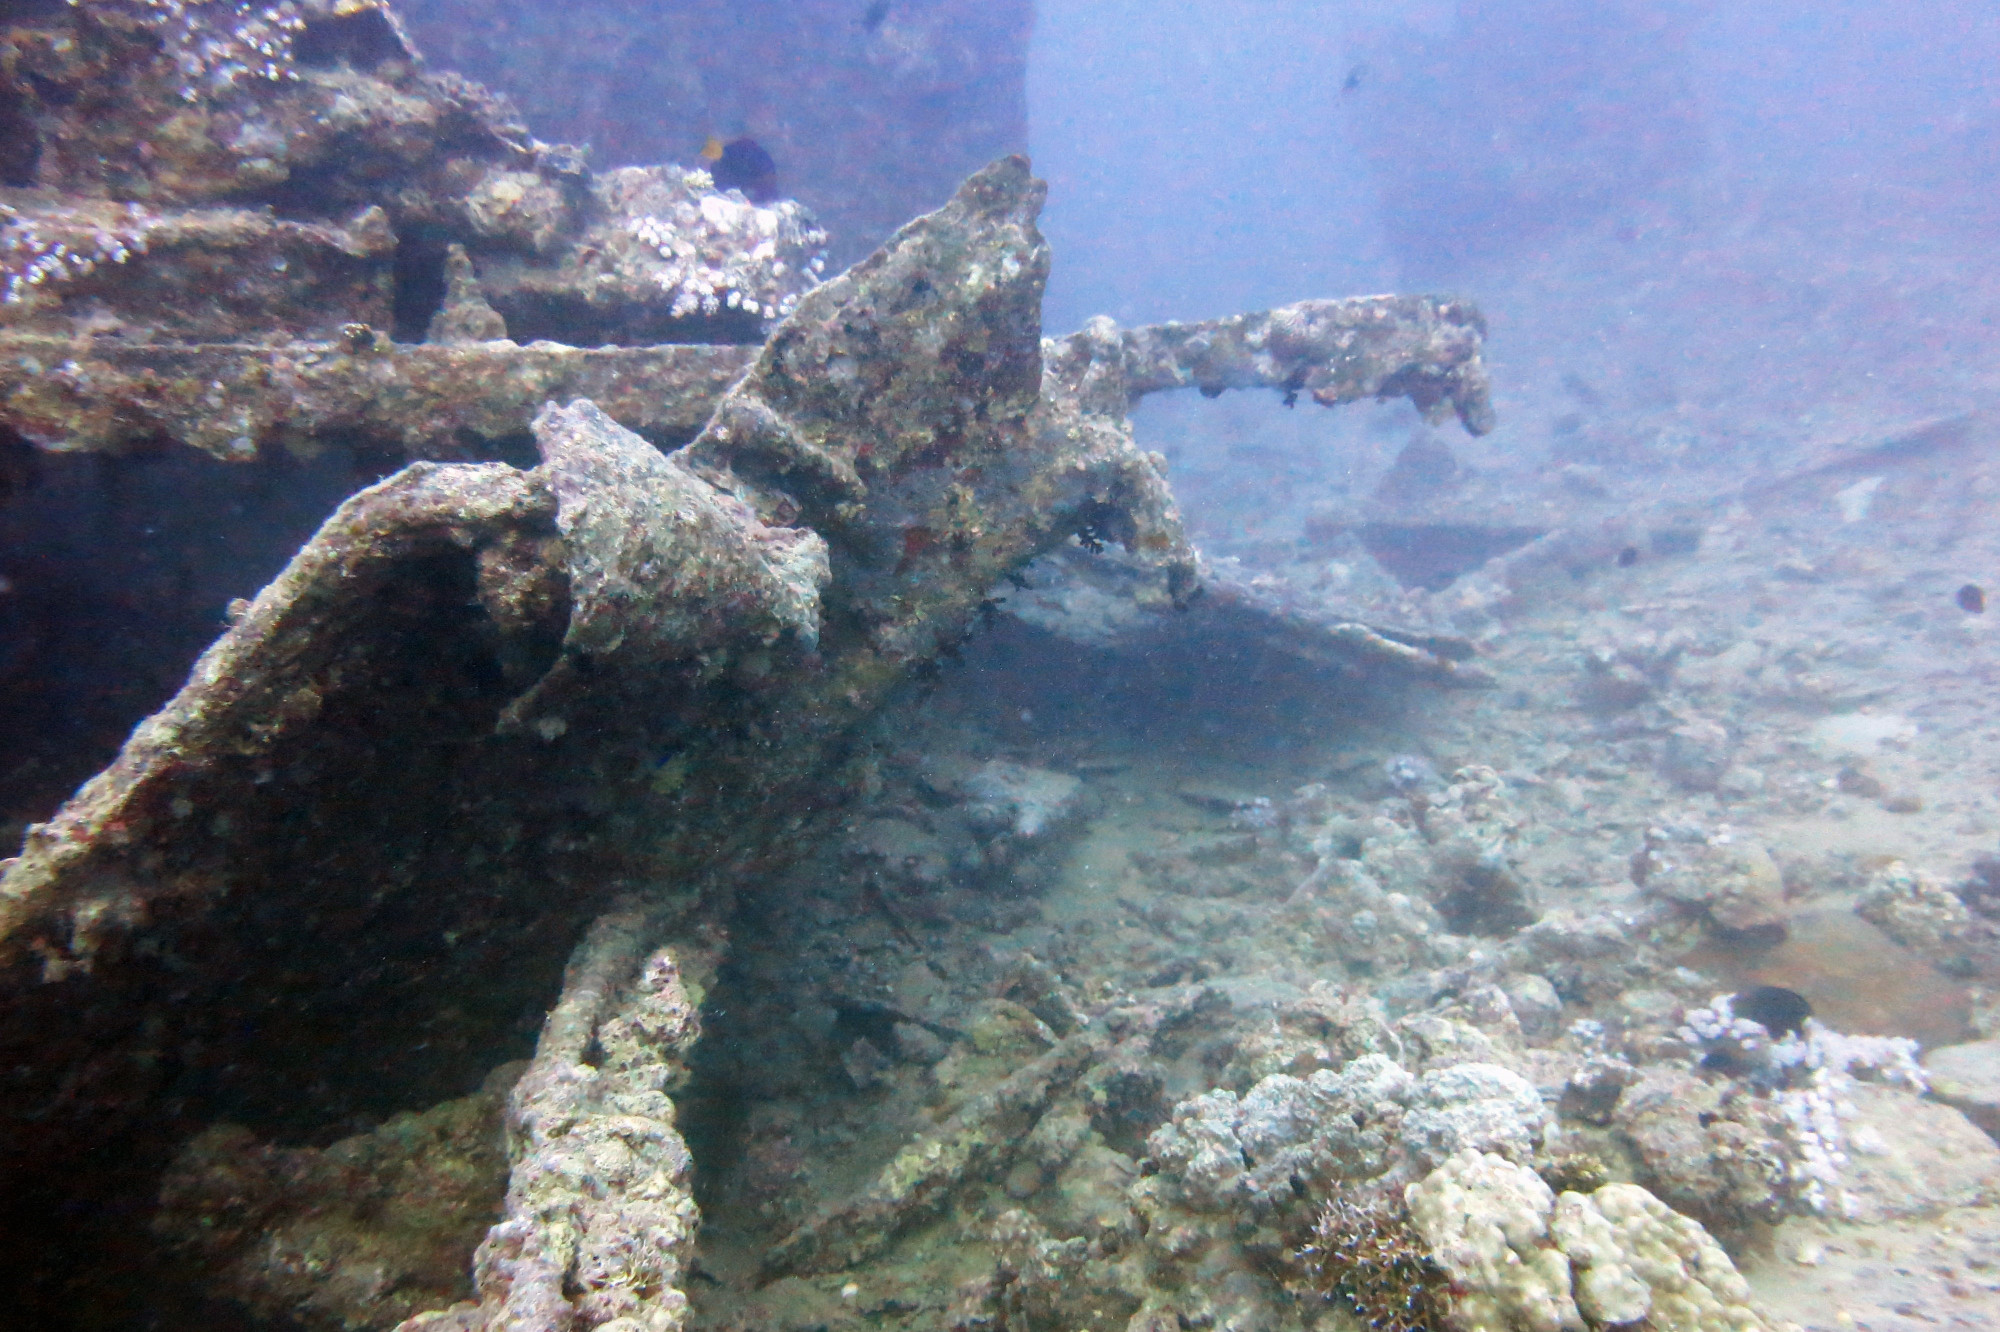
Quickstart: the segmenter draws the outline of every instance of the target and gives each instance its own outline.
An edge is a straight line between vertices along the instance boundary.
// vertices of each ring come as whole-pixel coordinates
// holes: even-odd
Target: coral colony
[[[1763,1024],[1734,1015],[1734,995],[1718,995],[1707,1007],[1689,1010],[1679,1034],[1696,1051],[1703,1066],[1736,1075],[1770,1094],[1784,1115],[1796,1154],[1790,1170],[1803,1199],[1814,1212],[1851,1212],[1851,1204],[1841,1183],[1847,1137],[1842,1119],[1853,1112],[1845,1104],[1849,1089],[1861,1078],[1903,1086],[1920,1093],[1928,1089],[1918,1058],[1919,1045],[1909,1038],[1848,1035],[1834,1031],[1808,1017],[1795,1029],[1775,1039]]]

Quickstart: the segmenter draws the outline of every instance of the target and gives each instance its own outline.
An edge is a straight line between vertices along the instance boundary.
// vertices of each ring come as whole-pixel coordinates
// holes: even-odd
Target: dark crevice
[[[497,436],[485,436],[461,426],[453,437],[460,450],[459,457],[467,461],[500,461],[524,470],[532,469],[541,462],[539,448],[532,434],[526,431]],[[664,452],[671,452],[686,440],[681,438],[665,444],[657,438],[650,440]],[[401,457],[398,465],[409,460]]]
[[[401,237],[396,248],[393,266],[393,339],[399,343],[419,343],[425,341],[431,319],[442,309],[448,290],[445,272],[447,241],[443,233],[429,228],[417,228]]]
[[[326,159],[293,165],[284,181],[246,191],[239,200],[249,206],[268,206],[279,219],[300,222],[323,222],[347,219],[367,203],[375,202],[349,185],[347,176],[364,177],[377,167],[359,160],[361,155],[346,149]]]
[[[224,630],[230,600],[255,594],[346,495],[364,484],[338,450],[303,464],[276,450],[251,464],[225,463],[188,449],[147,450],[126,457],[44,452],[16,433],[0,427],[0,754],[0,854],[11,854],[23,822],[43,819],[87,777],[110,761],[136,722],[171,698],[196,656]]]
[[[676,318],[656,307],[597,307],[578,297],[539,292],[496,294],[488,292],[488,299],[505,319],[509,336],[519,344],[545,340],[581,347],[693,344],[755,345],[764,341],[764,326],[760,317],[741,311],[725,311],[712,315]]]
[[[0,506],[31,491],[40,483],[43,473],[42,452],[23,436],[9,427],[0,424]]]
[[[14,1071],[0,1108],[12,1122],[0,1168],[0,1277],[10,1294],[33,1286],[35,1307],[59,1307],[64,1286],[87,1286],[103,1315],[36,1322],[35,1326],[234,1326],[180,1315],[160,1321],[172,1290],[150,1283],[121,1294],[109,1276],[166,1262],[144,1239],[160,1170],[190,1133],[225,1118],[281,1143],[319,1145],[378,1124],[385,1116],[469,1093],[495,1065],[528,1054],[575,937],[575,903],[546,893],[548,861],[516,880],[467,868],[464,847],[439,833],[474,804],[505,805],[527,848],[567,844],[588,832],[589,812],[509,801],[525,756],[493,735],[494,718],[515,689],[501,661],[500,631],[478,604],[474,555],[452,547],[407,559],[349,607],[331,653],[311,674],[322,700],[312,724],[280,739],[252,765],[223,762],[189,778],[183,796],[192,810],[230,810],[206,835],[165,849],[161,873],[199,879],[225,870],[238,887],[204,906],[157,901],[145,951],[109,948],[87,992],[73,983],[34,988],[0,1023],[0,1065]],[[554,658],[557,637],[532,646],[540,667]],[[39,1071],[20,1057],[30,1047],[47,1058]]]
[[[1506,891],[1499,871],[1472,870],[1462,873],[1462,882],[1452,887],[1435,905],[1448,930],[1455,934],[1504,939],[1533,923],[1536,917],[1521,904],[1517,892]]]
[[[344,15],[334,15],[309,21],[293,42],[293,56],[298,64],[313,68],[330,68],[343,63],[360,72],[369,72],[386,61],[412,58],[385,11],[371,8]]]
[[[33,119],[27,93],[18,85],[0,82],[0,186],[22,188],[34,186],[38,180],[42,143],[40,132]],[[4,9],[0,9],[0,22],[7,18]]]
[[[226,972],[246,995],[257,995],[256,1018],[210,1035],[206,1057],[183,1061],[176,1090],[233,1120],[294,1141],[339,1136],[389,1112],[465,1094],[491,1066],[527,1052],[535,1029],[498,1001],[475,1015],[439,1015],[431,986],[440,973],[502,963],[506,918],[534,904],[508,901],[497,885],[462,883],[435,833],[473,793],[461,787],[474,753],[490,748],[494,719],[515,690],[500,660],[496,628],[477,602],[473,556],[454,549],[404,562],[357,610],[350,643],[323,672],[347,688],[328,695],[309,728],[262,759],[270,775],[251,804],[239,790],[215,804],[235,809],[243,827],[233,871],[271,884],[313,885],[291,908],[277,913],[270,891],[232,894],[207,915],[182,927],[204,941],[196,955],[238,959]],[[562,956],[544,945],[545,980],[553,980]],[[229,1010],[226,1005],[190,1007],[184,1022]],[[576,832],[559,811],[550,832]],[[496,998],[520,986],[517,977],[489,991]],[[542,667],[553,657],[553,642],[539,645]]]
[[[755,979],[749,968],[729,957],[720,968],[703,1015],[703,1040],[695,1046],[690,1059],[690,1079],[675,1095],[680,1127],[695,1163],[693,1189],[698,1205],[714,1212],[728,1187],[729,1177],[742,1160],[748,1146],[749,1113],[754,1098],[736,1066],[737,1040],[747,1035],[730,1031],[729,1010],[753,1003]]]
[[[1368,553],[1404,586],[1438,591],[1495,557],[1508,553],[1544,535],[1544,528],[1507,527],[1466,524],[1404,524],[1370,523],[1359,527],[1360,540]]]

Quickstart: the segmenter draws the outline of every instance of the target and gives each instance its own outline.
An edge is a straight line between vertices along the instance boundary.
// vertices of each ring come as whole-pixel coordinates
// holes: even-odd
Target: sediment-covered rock
[[[454,1299],[469,1285],[466,1257],[498,1208],[507,1170],[502,1112],[520,1064],[507,1064],[476,1093],[414,1113],[399,1114],[371,1132],[343,1139],[323,1149],[269,1145],[241,1125],[219,1124],[198,1135],[177,1155],[165,1179],[151,1228],[172,1254],[208,1287],[268,1317],[335,1332],[358,1326],[384,1326]]]

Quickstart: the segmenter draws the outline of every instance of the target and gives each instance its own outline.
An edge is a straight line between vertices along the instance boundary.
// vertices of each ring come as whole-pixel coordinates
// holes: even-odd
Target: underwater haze
[[[182,1332],[1902,1332],[2000,1323],[2000,105],[2000,11],[1985,3],[1397,0],[0,0],[0,1328]]]

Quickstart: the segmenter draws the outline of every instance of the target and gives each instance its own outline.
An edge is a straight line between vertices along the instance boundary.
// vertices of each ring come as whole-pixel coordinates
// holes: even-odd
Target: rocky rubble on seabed
[[[1209,740],[1185,718],[1114,719],[1061,692],[1059,669],[1034,692],[989,696],[1009,645],[1003,637],[879,743],[842,842],[747,901],[686,1100],[690,1141],[717,1162],[696,1189],[705,1207],[697,1327],[1349,1327],[1585,1328],[1618,1326],[1780,1328],[1801,1315],[1760,1296],[1776,1235],[1783,1263],[1827,1260],[1830,1235],[1916,1233],[1937,1217],[2000,1202],[2000,1149],[1960,1111],[1929,1096],[1912,1041],[1849,1035],[1817,1019],[1778,1037],[1730,1018],[1727,974],[1683,964],[1716,924],[1681,901],[1647,895],[1626,866],[1594,896],[1567,890],[1548,784],[1471,763],[1451,770],[1396,746],[1433,728],[1436,711],[1487,707],[1487,695],[1452,696],[1420,717],[1369,700],[1322,711],[1318,743],[1278,759]],[[1088,804],[1036,867],[979,853],[980,802],[934,777],[995,761],[1071,775]],[[1314,1226],[1328,1205],[1369,1209],[1394,1242],[1435,1262],[1452,1297],[1434,1324],[1350,1298],[1368,1284],[1311,1257]],[[1199,704],[1228,717],[1227,684],[1209,680]]]
[[[1679,496],[1610,524],[1588,513],[1434,593],[1403,587],[1352,552],[1337,594],[1379,620],[1466,633],[1498,689],[1397,699],[1230,642],[1204,642],[1115,680],[1115,602],[1059,573],[1028,571],[1030,615],[982,644],[876,747],[842,841],[754,898],[687,1101],[693,1138],[718,1163],[698,1184],[706,1224],[692,1316],[705,1327],[1983,1328],[1999,1320],[2000,1016],[1992,997],[2000,905],[1991,622],[1956,593],[2000,560],[2000,541],[1973,518],[2000,488],[1987,421],[1973,418],[1931,451],[1868,435],[1784,483],[1782,503],[1749,493],[1693,525]],[[1085,808],[1032,868],[996,871],[978,855],[973,802],[926,776],[995,761],[1077,777]],[[1743,1019],[1761,985],[1805,995],[1814,1016],[1776,1031]],[[1270,596],[1310,601],[1309,569],[1256,570]],[[1366,1253],[1388,1282],[1340,1266],[1340,1253]],[[816,929],[825,939],[801,958],[786,943]]]

